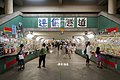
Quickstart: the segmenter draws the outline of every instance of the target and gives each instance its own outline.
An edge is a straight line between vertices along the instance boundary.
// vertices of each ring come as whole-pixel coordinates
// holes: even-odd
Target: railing
[[[19,15],[23,15],[22,14],[20,11],[18,11],[14,13],[6,16],[0,19],[0,25],[1,25],[6,22]]]
[[[97,12],[96,14],[25,14],[21,15],[24,17],[28,17],[41,16],[72,16],[70,17],[75,16],[87,16],[85,17],[90,16],[97,16]]]
[[[103,12],[103,11],[99,13],[98,16],[102,15],[103,16],[119,24],[120,24],[120,19],[114,15],[110,14],[106,13],[108,12]]]

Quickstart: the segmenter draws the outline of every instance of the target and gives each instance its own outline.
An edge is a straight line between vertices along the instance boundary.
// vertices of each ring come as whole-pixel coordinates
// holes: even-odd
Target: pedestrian
[[[69,44],[66,44],[65,46],[65,50],[66,54],[70,57],[68,58],[71,59],[71,56]]]
[[[24,55],[25,55],[23,51],[23,49],[24,45],[22,44],[20,44],[20,50],[17,55],[18,60],[17,58],[19,69],[17,70],[21,70],[25,68]]]
[[[59,41],[57,45],[58,51],[59,53],[60,46]]]
[[[46,45],[47,53],[49,53],[49,47],[50,46]]]
[[[100,47],[97,47],[96,50],[95,54],[97,59],[97,67],[102,69],[102,62],[101,58]]]
[[[88,41],[86,45],[86,65],[89,65],[91,56],[91,50],[90,45],[91,45],[89,41]]]
[[[45,68],[46,67],[45,64],[46,52],[45,46],[43,44],[41,50],[40,48],[39,57],[39,64],[38,68],[41,68],[41,63],[43,62],[42,68],[43,66]]]

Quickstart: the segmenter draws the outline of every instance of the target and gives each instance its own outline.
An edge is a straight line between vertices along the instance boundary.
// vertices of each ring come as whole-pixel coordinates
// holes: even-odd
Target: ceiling
[[[73,35],[74,37],[78,36],[82,36],[86,33],[82,32],[76,32],[72,31],[74,32],[62,32],[64,33],[60,32],[34,32],[33,34],[35,39],[38,37],[46,39],[54,39],[52,38],[57,39],[72,39]],[[27,34],[27,33],[26,32],[26,34]]]
[[[63,40],[67,39],[80,38],[78,37],[83,36],[84,37],[85,36],[85,32],[73,31],[72,32],[68,31],[63,32],[63,33],[59,31],[51,32],[47,32],[46,31],[44,32],[45,31],[41,32],[36,31],[38,32],[33,32],[32,35],[34,35],[33,39],[35,39],[39,37],[39,38],[48,39],[54,39],[58,40],[62,39]],[[93,35],[94,33],[90,31],[87,33],[89,36],[90,38],[92,33]],[[26,36],[31,33],[28,32],[24,32],[26,33],[24,35]]]
[[[28,5],[29,6],[34,5],[32,6],[41,5],[41,6],[44,5],[44,6],[51,5],[82,5],[80,4],[85,5],[93,5],[100,4],[98,5],[105,4],[107,0],[14,0],[14,4],[16,5],[23,6]]]

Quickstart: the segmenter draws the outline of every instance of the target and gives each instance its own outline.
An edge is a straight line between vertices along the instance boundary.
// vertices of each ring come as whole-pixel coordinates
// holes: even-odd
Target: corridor
[[[85,59],[76,54],[75,53],[70,56],[73,58],[69,59],[68,55],[67,55],[63,52],[59,52],[59,54],[57,50],[53,50],[53,53],[48,53],[46,59],[46,68],[40,68],[42,69],[37,68],[38,64],[38,62],[39,58],[37,58],[31,61],[26,63],[26,67],[25,70],[21,71],[19,71],[18,72],[17,67],[13,67],[15,68],[7,72],[0,75],[0,80],[120,80],[120,78],[119,74],[114,72],[110,70],[105,68],[101,69],[97,68],[95,64],[91,62],[90,67],[86,66],[85,61]]]

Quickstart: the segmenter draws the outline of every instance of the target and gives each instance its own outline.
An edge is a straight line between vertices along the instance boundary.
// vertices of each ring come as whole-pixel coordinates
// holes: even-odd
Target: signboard
[[[65,29],[64,28],[60,28],[60,30],[62,33]]]
[[[38,18],[38,27],[43,28],[47,28],[48,26],[48,18]]]
[[[12,34],[16,34],[16,25],[12,25]]]
[[[51,27],[61,27],[60,22],[60,18],[51,18]]]
[[[4,32],[12,32],[12,28],[6,27],[4,27]]]
[[[74,26],[74,18],[64,18],[64,26],[69,28],[73,28]]]
[[[79,18],[77,18],[77,27],[87,27],[87,18],[81,17]]]

